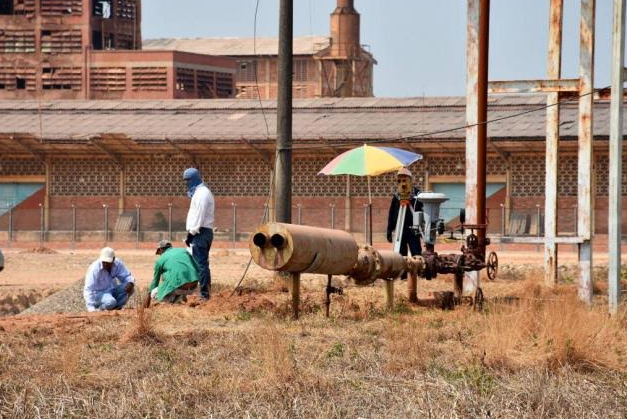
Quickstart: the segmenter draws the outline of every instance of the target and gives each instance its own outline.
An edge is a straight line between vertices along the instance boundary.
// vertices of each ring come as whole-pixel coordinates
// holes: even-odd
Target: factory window
[[[117,33],[117,42],[116,49],[121,50],[132,50],[137,49],[136,46],[136,41],[134,36],[132,35],[125,34],[121,33]]]
[[[13,15],[34,15],[35,11],[35,0],[15,0],[13,8]]]
[[[82,47],[82,35],[80,30],[41,30],[41,52],[47,54],[58,54],[81,53]]]
[[[102,68],[92,68],[90,74],[90,82],[91,90],[96,91],[126,91],[126,69],[123,67],[104,67]]]
[[[195,85],[194,70],[190,69],[180,68],[176,68],[176,89],[180,91],[193,92],[195,91]]]
[[[72,15],[82,15],[82,0],[41,0],[41,11],[42,15],[47,16]]]
[[[134,20],[136,15],[136,11],[137,5],[134,0],[117,0],[116,17],[123,19]]]
[[[44,67],[42,70],[42,87],[46,90],[81,90],[81,80],[82,76],[80,67],[61,67],[57,68],[51,67]]]
[[[217,73],[216,78],[216,96],[220,98],[227,98],[232,97],[233,93],[233,75],[229,73]]]
[[[238,64],[237,77],[238,82],[256,82],[256,77],[257,65],[256,61],[240,61]]]
[[[13,0],[0,0],[0,15],[12,15],[13,13]]]
[[[302,59],[294,60],[293,79],[296,82],[302,82],[308,80],[308,60]]]
[[[35,78],[35,70],[31,68],[18,68],[6,66],[7,67],[0,67],[0,88],[6,90],[16,90],[16,89],[33,91],[36,87]]]
[[[112,15],[112,0],[96,0],[93,4],[93,15],[99,17],[106,19],[110,19]]]
[[[32,31],[24,30],[7,29],[3,30],[0,30],[0,53],[31,53],[35,52],[35,35]]]
[[[167,68],[163,67],[134,67],[132,70],[132,86],[133,90],[146,91],[166,91],[168,83],[167,72]]]

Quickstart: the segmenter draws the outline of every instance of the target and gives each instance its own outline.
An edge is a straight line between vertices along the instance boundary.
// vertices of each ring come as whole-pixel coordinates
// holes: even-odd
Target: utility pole
[[[292,96],[293,64],[293,0],[280,0],[279,23],[278,84],[277,113],[277,150],[275,196],[275,222],[291,223],[291,218],[292,196],[291,197],[292,181]]]
[[[292,193],[292,92],[293,70],[293,0],[280,0],[279,21],[278,81],[277,114],[277,155],[275,173],[275,221],[281,223],[291,223]],[[299,315],[300,285],[300,274],[291,274],[288,282],[294,319],[298,319]]]
[[[621,294],[621,249],[622,227],[622,177],[623,131],[624,62],[625,48],[625,0],[614,0],[612,59],[611,90],[610,143],[609,148],[610,152],[609,187],[609,215],[608,222],[609,232],[608,236],[609,258],[608,283],[609,293],[608,297],[610,313],[614,315],[618,312]]]

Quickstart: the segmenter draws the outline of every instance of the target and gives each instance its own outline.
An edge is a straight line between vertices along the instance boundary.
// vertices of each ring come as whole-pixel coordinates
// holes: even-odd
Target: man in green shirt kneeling
[[[151,300],[157,300],[160,302],[177,303],[181,301],[186,301],[186,296],[193,294],[198,285],[199,277],[199,267],[195,259],[186,249],[178,248],[173,248],[170,242],[166,240],[160,240],[156,254],[160,256],[155,264],[153,279],[149,287],[150,294],[146,299],[145,306],[149,308]]]

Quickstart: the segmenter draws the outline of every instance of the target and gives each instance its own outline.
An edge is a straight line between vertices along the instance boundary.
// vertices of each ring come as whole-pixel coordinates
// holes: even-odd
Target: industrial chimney
[[[360,16],[354,7],[354,0],[338,0],[336,9],[331,15],[331,48],[330,55],[336,58],[351,58],[359,55],[360,47]]]

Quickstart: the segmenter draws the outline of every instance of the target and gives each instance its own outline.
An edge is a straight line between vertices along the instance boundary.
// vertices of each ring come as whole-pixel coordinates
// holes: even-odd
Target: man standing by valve
[[[401,234],[399,252],[406,257],[408,255],[408,246],[412,256],[419,255],[422,253],[419,237],[417,233],[410,228],[413,223],[412,211],[422,211],[423,204],[417,200],[417,196],[420,192],[419,188],[412,185],[412,173],[406,168],[401,168],[397,173],[397,191],[392,198],[388,215],[387,234],[387,240],[391,243],[395,241],[395,234]],[[401,222],[398,219],[402,206],[406,206],[407,208],[402,225],[401,231],[396,231],[397,224]]]
[[[199,267],[200,298],[200,302],[204,302],[210,299],[211,277],[209,262],[209,253],[213,239],[214,207],[214,198],[207,185],[203,182],[199,171],[195,168],[189,168],[184,171],[183,175],[187,188],[187,194],[191,199],[190,209],[189,209],[186,222],[187,237],[185,241],[186,245],[191,248],[191,252]]]

